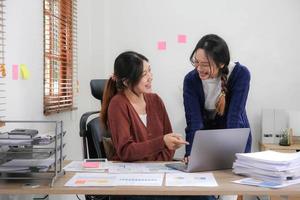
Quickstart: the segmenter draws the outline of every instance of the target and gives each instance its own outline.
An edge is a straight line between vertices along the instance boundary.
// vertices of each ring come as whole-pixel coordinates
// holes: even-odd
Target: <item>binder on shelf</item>
[[[287,129],[288,125],[288,118],[287,111],[286,111],[282,109],[275,109],[274,128],[275,133],[274,142],[275,144],[279,144],[279,142],[282,136],[284,131]]]
[[[274,131],[275,127],[274,123],[275,113],[274,109],[263,109],[262,114],[262,143],[274,143],[274,135],[275,137]]]
[[[300,110],[296,111],[296,110],[292,111],[289,111],[288,113],[289,119],[288,123],[288,127],[293,129],[293,135],[296,136],[300,136]]]
[[[282,136],[284,130],[286,130],[288,126],[288,114],[286,110],[280,109],[263,109],[262,114],[262,143],[268,144],[279,144],[279,142]]]

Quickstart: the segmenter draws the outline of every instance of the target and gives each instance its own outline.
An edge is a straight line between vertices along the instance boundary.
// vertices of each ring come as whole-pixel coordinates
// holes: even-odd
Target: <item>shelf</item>
[[[63,121],[3,121],[7,127],[12,128],[29,127],[29,129],[36,129],[39,133],[32,138],[20,138],[25,136],[19,135],[15,137],[7,133],[10,131],[2,132],[3,126],[0,130],[2,134],[0,136],[0,179],[33,179],[37,180],[48,179],[51,181],[49,186],[52,186],[57,177],[64,174],[62,167],[64,158],[63,153],[63,149],[65,145],[63,142],[63,138],[66,133],[63,129]],[[50,127],[52,129],[51,132],[42,130]]]
[[[281,146],[278,144],[270,144],[260,143],[260,150],[262,151],[267,150],[271,150],[281,152],[299,152],[300,150],[300,144],[295,144],[288,146]]]

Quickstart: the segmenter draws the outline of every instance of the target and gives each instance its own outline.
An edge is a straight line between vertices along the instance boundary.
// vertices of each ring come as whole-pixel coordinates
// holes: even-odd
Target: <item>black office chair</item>
[[[100,111],[94,111],[90,112],[87,112],[82,115],[80,121],[80,137],[82,137],[83,147],[83,156],[85,159],[92,158],[106,158],[106,156],[103,144],[103,137],[109,137],[109,133],[105,130],[103,126],[100,122]],[[104,90],[104,89],[107,79],[95,79],[90,81],[91,92],[94,97],[102,102],[102,98]],[[91,117],[95,117],[89,121],[88,121]]]
[[[85,112],[81,117],[79,127],[80,125],[80,137],[82,137],[83,147],[83,156],[85,159],[94,158],[106,158],[106,155],[103,143],[103,137],[109,137],[109,133],[105,129],[100,121],[100,109],[99,111]],[[94,97],[102,102],[102,98],[105,86],[107,79],[95,79],[90,81],[91,92]],[[89,195],[85,195],[86,200],[109,200],[110,198],[109,196]],[[88,119],[93,118],[90,120]]]

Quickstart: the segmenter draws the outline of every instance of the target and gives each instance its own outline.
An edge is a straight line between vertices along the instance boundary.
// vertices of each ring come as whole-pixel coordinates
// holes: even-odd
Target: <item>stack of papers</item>
[[[47,159],[14,159],[5,163],[0,166],[0,172],[23,172],[42,171],[47,171],[50,166],[54,163],[54,158],[49,158]]]
[[[264,152],[246,153],[242,153],[236,154],[237,158],[233,165],[233,172],[237,174],[243,175],[263,181],[269,185],[285,185],[291,183],[298,183],[300,180],[300,152],[294,153],[284,153],[272,151],[262,151]]]

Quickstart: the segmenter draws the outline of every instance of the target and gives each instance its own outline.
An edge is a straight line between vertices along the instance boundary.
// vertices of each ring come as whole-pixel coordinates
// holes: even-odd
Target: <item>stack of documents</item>
[[[300,182],[300,152],[294,153],[283,153],[272,151],[261,151],[263,152],[247,153],[242,153],[236,154],[237,158],[233,165],[233,171],[234,173],[269,182],[276,184],[286,184],[292,181],[296,183]]]
[[[50,166],[54,163],[54,158],[51,158],[51,157],[47,159],[14,159],[5,163],[1,165],[0,166],[0,172],[12,172],[16,173],[21,172],[32,172],[43,171],[47,171]]]

